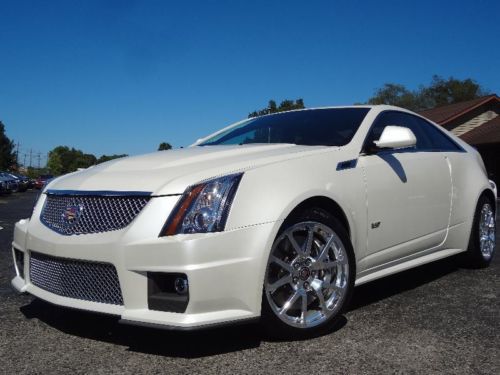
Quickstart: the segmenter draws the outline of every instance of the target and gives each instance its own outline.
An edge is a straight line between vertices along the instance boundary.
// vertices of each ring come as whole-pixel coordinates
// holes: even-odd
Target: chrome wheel
[[[482,208],[480,213],[479,228],[479,232],[480,250],[482,255],[485,260],[490,260],[493,254],[495,248],[496,240],[496,229],[495,216],[492,208],[489,203],[485,203]]]
[[[338,235],[330,227],[318,222],[309,221],[296,224],[287,229],[278,237],[274,243],[268,263],[264,288],[267,299],[272,310],[279,319],[291,326],[301,328],[308,328],[316,326],[326,321],[340,310],[346,297],[349,279],[349,261],[346,249]]]

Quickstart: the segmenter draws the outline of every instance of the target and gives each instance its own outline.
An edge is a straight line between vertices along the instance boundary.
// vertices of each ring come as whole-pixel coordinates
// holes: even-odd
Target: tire
[[[335,217],[326,211],[318,208],[311,208],[284,221],[273,244],[266,269],[263,292],[261,321],[267,337],[278,339],[299,339],[319,336],[334,328],[349,302],[354,287],[355,271],[355,258],[350,239],[344,227]]]
[[[496,231],[495,212],[496,208],[494,203],[487,196],[482,195],[479,200],[476,209],[473,220],[472,230],[470,236],[468,247],[464,257],[464,265],[471,268],[484,268],[489,266],[495,252],[496,242]]]

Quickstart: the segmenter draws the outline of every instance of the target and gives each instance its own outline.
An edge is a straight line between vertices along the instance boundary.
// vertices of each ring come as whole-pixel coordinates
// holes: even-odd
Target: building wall
[[[495,182],[500,187],[500,144],[488,144],[482,145],[475,146],[481,155],[484,162],[489,175],[489,178]]]
[[[500,186],[500,143],[484,144],[476,144],[472,143],[471,145],[477,149],[481,155],[484,162],[490,178],[498,185]],[[465,123],[473,121],[479,117],[491,117],[491,113],[500,115],[500,104],[497,100],[496,102],[490,102],[483,105],[470,111],[449,123],[445,125],[446,130],[453,131]],[[498,129],[499,133],[500,129]]]

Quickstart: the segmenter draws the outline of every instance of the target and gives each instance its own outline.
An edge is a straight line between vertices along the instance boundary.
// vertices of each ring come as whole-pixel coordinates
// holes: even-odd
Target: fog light
[[[189,300],[189,295],[188,278],[186,274],[180,273],[147,272],[148,282],[148,308],[151,310],[171,312],[184,313],[187,307]]]
[[[18,276],[24,279],[24,254],[22,251],[15,249],[14,250],[14,256],[15,264]]]
[[[187,279],[179,277],[180,278],[176,278],[174,284],[175,291],[179,294],[183,295],[187,293],[188,291],[188,283]]]

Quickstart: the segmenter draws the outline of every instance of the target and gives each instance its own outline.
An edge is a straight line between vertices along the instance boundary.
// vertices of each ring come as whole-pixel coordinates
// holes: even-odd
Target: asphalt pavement
[[[455,258],[450,258],[393,276],[356,288],[351,306],[339,325],[329,334],[312,340],[280,342],[267,340],[257,325],[247,325],[196,332],[175,332],[120,325],[116,318],[57,307],[27,295],[19,295],[10,288],[13,271],[10,245],[15,221],[29,216],[36,193],[29,191],[0,198],[0,258],[0,373],[10,374],[27,373],[86,373],[99,374],[103,373],[262,374],[267,373],[284,374],[438,373],[456,374],[469,373],[500,374],[500,261],[498,255],[489,268],[478,270],[462,269]]]

